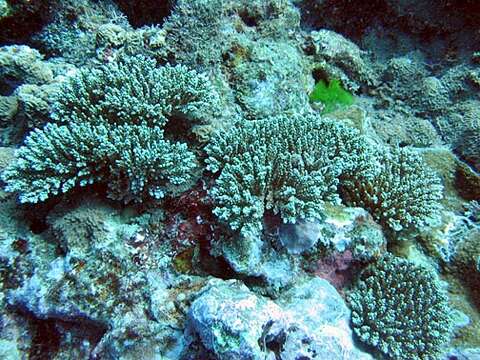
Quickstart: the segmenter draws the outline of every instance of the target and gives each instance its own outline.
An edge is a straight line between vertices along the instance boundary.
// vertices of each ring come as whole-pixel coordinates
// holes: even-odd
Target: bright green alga
[[[333,79],[327,84],[325,81],[321,80],[316,84],[310,96],[310,101],[315,103],[316,102],[321,102],[324,106],[322,113],[324,114],[329,113],[333,111],[337,108],[341,106],[348,106],[354,104],[354,97],[347,91],[342,87],[338,79]]]

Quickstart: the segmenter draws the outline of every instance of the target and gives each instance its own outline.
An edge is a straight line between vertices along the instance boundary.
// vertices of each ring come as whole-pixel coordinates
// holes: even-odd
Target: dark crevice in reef
[[[23,215],[24,214],[24,218],[29,228],[32,233],[37,234],[41,234],[45,232],[48,228],[47,217],[49,213],[60,201],[60,197],[55,198],[51,198],[44,202],[36,204],[27,204],[23,205],[22,210]]]
[[[162,25],[164,21],[170,14],[175,3],[175,0],[115,0],[120,9],[127,17],[130,23],[133,27],[138,28],[147,25]]]
[[[311,1],[306,1],[300,2],[299,6],[302,16],[302,24],[305,30],[316,30],[324,28],[332,30],[350,38],[356,39],[364,34],[367,29],[377,22],[380,14],[384,14],[387,9],[385,2],[382,0],[375,0],[367,2],[344,0],[339,1],[335,0],[330,0],[321,2]]]
[[[480,201],[480,176],[474,171],[465,163],[461,163],[457,165],[455,173],[455,186],[458,193],[462,198],[468,201],[477,200],[475,201]]]
[[[312,75],[315,81],[315,83],[318,83],[319,81],[323,81],[327,82],[331,80],[328,75],[323,69],[319,68],[312,70]]]
[[[2,78],[2,82],[0,84],[0,96],[9,96],[13,95],[16,89],[21,85],[22,85],[22,81],[19,79],[15,77],[7,75],[6,75]]]
[[[205,246],[200,246],[200,256],[201,260],[200,265],[203,271],[204,271],[210,275],[224,280],[234,279],[238,279],[239,277],[225,259],[221,257],[213,257]]]
[[[437,35],[443,35],[461,30],[452,26],[455,22],[462,22],[462,25],[475,29],[480,24],[480,2],[473,0],[457,0],[433,2],[422,1],[404,5],[394,6],[395,2],[386,0],[375,0],[367,2],[361,2],[349,0],[328,0],[320,2],[305,0],[298,4],[302,15],[302,24],[305,30],[316,30],[324,28],[340,33],[349,38],[357,39],[376,26],[395,27],[399,30],[412,35],[418,35],[427,41]],[[418,13],[426,8],[431,11],[427,15]],[[435,15],[445,15],[444,18],[436,18]]]
[[[77,186],[71,191],[68,197],[65,197],[63,193],[52,197],[42,202],[32,204],[28,203],[21,205],[21,211],[24,216],[24,220],[32,233],[37,234],[45,233],[49,228],[47,217],[54,208],[61,203],[67,203],[74,204],[84,198],[85,194],[97,194],[111,204],[111,206],[125,206],[121,202],[120,204],[109,200],[107,192],[107,185],[103,183],[96,183],[85,187]]]
[[[249,27],[253,27],[257,26],[257,20],[255,16],[251,14],[250,15],[246,9],[238,13],[240,18],[241,18],[245,25]]]
[[[166,139],[176,142],[177,141],[193,143],[195,139],[191,132],[192,128],[192,125],[190,121],[182,117],[171,116],[167,122],[164,127],[164,134]],[[187,136],[184,135],[187,134]]]
[[[238,278],[238,276],[234,270],[226,260],[222,257],[215,257],[211,255],[211,239],[207,236],[200,236],[198,240],[199,242],[199,264],[202,270],[212,276],[226,280],[236,278]]]
[[[20,0],[9,1],[11,8],[11,14],[0,19],[0,46],[23,43],[26,43],[32,35],[41,30],[43,26],[47,24],[51,20],[53,0],[38,0],[34,1]]]
[[[425,53],[432,59],[432,63],[444,62],[453,53],[460,49],[464,52],[478,51],[480,44],[480,39],[477,34],[477,30],[480,24],[480,3],[470,0],[461,0],[430,2],[423,0],[416,2],[398,4],[392,0],[375,0],[368,2],[363,2],[347,0],[334,0],[318,1],[304,0],[299,3],[302,19],[302,27],[307,31],[325,29],[332,30],[350,39],[366,50],[372,45],[364,42],[371,35],[389,43],[389,51],[395,51],[400,53],[411,50],[405,42],[406,37],[415,39]]]
[[[446,10],[452,13],[458,14],[462,14],[465,20],[466,25],[470,27],[474,27],[478,28],[480,21],[480,2],[477,0],[444,0]]]
[[[29,354],[29,359],[34,360],[49,359],[59,350],[61,341],[61,335],[57,329],[54,320],[47,319],[47,320],[32,320],[35,330],[35,332],[33,336],[32,343]]]
[[[92,350],[95,347],[106,333],[108,329],[107,325],[88,319],[81,318],[68,320],[52,318],[40,319],[34,316],[31,312],[24,308],[15,308],[16,313],[23,317],[29,322],[31,331],[32,342],[29,351],[29,360],[36,360],[52,359],[62,346],[65,341],[80,344],[87,340]]]
[[[463,284],[467,287],[469,296],[473,304],[476,308],[480,310],[480,272],[470,271],[468,274],[464,274],[463,278],[461,280]]]

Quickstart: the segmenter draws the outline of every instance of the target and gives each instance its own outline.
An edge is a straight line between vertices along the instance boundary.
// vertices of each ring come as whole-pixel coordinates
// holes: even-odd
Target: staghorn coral
[[[443,346],[449,341],[452,328],[452,319],[447,296],[435,274],[406,260],[388,255],[369,267],[361,273],[359,282],[348,297],[352,314],[352,321],[355,332],[363,342],[374,347],[390,359],[401,359],[416,360],[437,359],[441,352]]]
[[[363,173],[367,178],[371,168],[370,152],[365,139],[360,136],[357,130],[313,114],[303,116],[279,116],[256,121],[244,122],[224,133],[219,133],[206,148],[208,156],[207,169],[220,175],[210,193],[216,203],[215,214],[232,228],[244,234],[255,234],[261,230],[263,215],[266,210],[271,210],[280,216],[285,223],[293,223],[299,218],[321,218],[322,202],[340,202],[336,187],[343,181]]]
[[[192,178],[196,163],[193,153],[189,151],[185,143],[166,140],[164,128],[172,117],[180,118],[189,124],[202,121],[202,115],[215,108],[216,95],[206,78],[182,66],[157,68],[154,61],[141,57],[134,57],[93,70],[82,71],[68,82],[54,107],[53,117],[56,123],[49,124],[43,129],[36,129],[27,138],[17,153],[17,159],[3,172],[3,179],[7,182],[6,190],[20,193],[20,201],[34,203],[45,200],[54,195],[66,192],[79,185],[84,186],[97,182],[106,183],[110,197],[126,202],[160,198],[186,184]]]
[[[76,186],[84,186],[98,182],[107,182],[109,197],[127,202],[131,200],[140,201],[149,197],[159,199],[163,197],[169,185],[179,185],[188,181],[195,164],[195,158],[184,143],[169,143],[163,137],[163,131],[159,128],[151,128],[139,125],[123,125],[116,127],[102,125],[94,126],[87,124],[72,124],[68,126],[59,126],[55,124],[49,124],[42,130],[34,130],[16,154],[16,160],[3,174],[3,178],[7,183],[6,190],[12,192],[20,192],[19,198],[22,203],[36,203],[58,194],[67,192]]]
[[[386,228],[396,231],[427,225],[440,209],[439,201],[442,197],[442,187],[440,181],[424,164],[420,156],[407,149],[382,150],[375,153],[372,146],[356,130],[330,120],[309,114],[305,116],[280,116],[243,123],[225,133],[218,134],[206,148],[208,156],[207,169],[220,174],[211,192],[217,207],[214,211],[219,218],[229,224],[232,229],[246,233],[259,233],[265,210],[271,210],[287,223],[293,223],[300,218],[316,218],[320,220],[324,202],[339,203],[341,197],[348,204],[365,208]]]

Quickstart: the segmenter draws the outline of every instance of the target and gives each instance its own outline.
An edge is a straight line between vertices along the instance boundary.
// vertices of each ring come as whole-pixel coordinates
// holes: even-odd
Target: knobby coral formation
[[[192,179],[196,164],[195,157],[184,142],[168,139],[164,129],[170,119],[179,118],[188,122],[190,127],[204,121],[204,116],[216,106],[216,93],[205,77],[183,66],[166,66],[158,68],[154,61],[141,57],[133,57],[106,65],[98,69],[81,71],[66,84],[54,107],[53,118],[55,122],[34,131],[27,137],[24,144],[17,152],[17,159],[3,174],[7,191],[19,191],[21,202],[37,203],[57,194],[66,192],[77,186],[84,186],[98,182],[107,184],[109,197],[126,202],[150,199],[159,199]]]
[[[447,296],[435,274],[406,260],[388,255],[363,271],[355,288],[349,295],[349,301],[352,312],[352,321],[355,332],[363,342],[376,348],[390,359],[402,359],[417,360],[437,359],[446,343],[450,339],[452,328],[452,319]]]

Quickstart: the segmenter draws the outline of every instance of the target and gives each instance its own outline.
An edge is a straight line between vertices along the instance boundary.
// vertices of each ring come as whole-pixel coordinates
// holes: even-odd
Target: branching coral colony
[[[205,117],[218,106],[218,98],[214,89],[206,77],[183,66],[171,66],[157,67],[155,61],[139,56],[124,59],[97,69],[81,71],[66,84],[54,107],[53,116],[54,122],[41,129],[35,129],[26,139],[24,144],[18,151],[16,161],[3,172],[3,180],[7,183],[6,191],[19,191],[20,202],[35,203],[76,187],[99,182],[107,185],[109,197],[126,202],[133,201],[140,202],[146,199],[160,199],[180,186],[188,183],[197,164],[194,155],[184,142],[166,139],[164,128],[171,117],[184,119],[191,125],[205,121]]]
[[[122,59],[96,69],[82,70],[67,82],[53,109],[52,121],[43,128],[32,131],[16,154],[16,159],[2,174],[7,191],[18,192],[22,203],[36,203],[81,186],[97,183],[105,184],[110,198],[126,202],[159,199],[175,193],[189,183],[198,164],[194,154],[183,141],[189,134],[167,132],[169,122],[180,119],[191,126],[208,121],[208,116],[219,108],[219,100],[214,88],[206,77],[181,65],[158,67],[154,60],[138,56]],[[217,176],[209,193],[214,202],[216,216],[244,237],[259,237],[263,227],[263,218],[267,210],[277,215],[286,223],[294,223],[300,219],[322,219],[325,203],[341,203],[366,208],[384,228],[394,232],[426,225],[439,212],[443,189],[438,177],[426,167],[420,155],[407,148],[378,148],[356,129],[313,112],[302,115],[281,115],[238,123],[215,134],[205,149],[207,170]],[[364,270],[349,296],[354,330],[362,341],[392,359],[434,359],[451,335],[452,320],[445,292],[434,274],[407,261],[387,255]]]
[[[403,149],[378,151],[355,129],[334,121],[322,118],[318,115],[310,114],[305,116],[281,116],[242,123],[226,132],[218,134],[207,147],[207,170],[220,174],[210,193],[217,204],[214,213],[234,230],[238,230],[244,235],[258,234],[262,227],[262,220],[265,210],[271,210],[285,221],[291,223],[300,218],[321,218],[323,202],[341,202],[341,196],[346,203],[364,207],[387,228],[397,231],[425,224],[441,208],[438,202],[442,196],[442,187],[438,178],[426,168],[420,156],[409,150]]]
[[[441,355],[442,347],[450,338],[453,322],[446,292],[442,287],[436,275],[427,269],[417,266],[406,260],[388,255],[382,259],[366,268],[361,274],[356,288],[350,293],[348,298],[352,312],[352,321],[355,332],[363,342],[374,347],[390,359],[436,359]]]
[[[55,104],[52,114],[54,122],[32,132],[17,153],[17,160],[2,173],[8,191],[19,191],[21,202],[35,203],[78,186],[96,183],[106,183],[109,197],[126,202],[161,198],[188,183],[197,164],[194,155],[180,139],[188,134],[174,134],[174,140],[165,136],[165,128],[170,118],[181,118],[191,125],[203,122],[218,108],[218,95],[206,77],[183,66],[157,67],[154,60],[139,56],[125,58],[96,69],[82,70],[68,81]],[[425,167],[420,157],[412,151],[405,149],[378,151],[355,129],[312,113],[304,115],[280,116],[241,123],[217,134],[206,148],[208,170],[220,174],[210,193],[216,204],[215,212],[218,217],[243,234],[257,234],[261,229],[264,212],[269,209],[290,224],[301,218],[321,218],[323,202],[339,203],[342,199],[348,204],[365,207],[382,225],[395,231],[423,225],[438,211],[442,190],[439,179]]]

